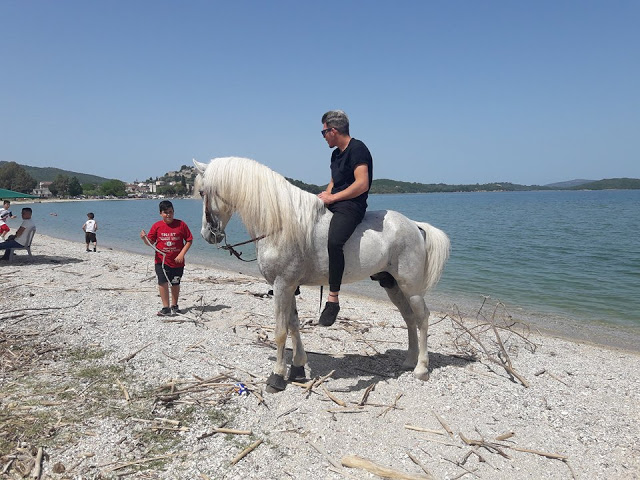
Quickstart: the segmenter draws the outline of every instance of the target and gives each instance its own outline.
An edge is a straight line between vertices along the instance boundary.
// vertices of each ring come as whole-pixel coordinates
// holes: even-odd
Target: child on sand
[[[6,220],[10,219],[14,219],[16,218],[9,209],[10,207],[10,200],[4,200],[2,209],[0,207],[0,237],[4,240],[6,235],[10,230],[9,226],[6,224]]]
[[[82,228],[85,233],[86,251],[90,253],[90,243],[93,242],[93,252],[96,252],[97,247],[97,243],[96,232],[98,228],[97,223],[94,219],[94,213],[87,213],[88,220],[83,224]]]
[[[181,313],[178,304],[181,278],[184,270],[185,255],[192,245],[193,239],[191,232],[185,222],[174,218],[174,207],[170,201],[160,201],[159,208],[162,220],[155,223],[147,234],[141,229],[140,236],[144,243],[156,249],[155,262],[155,270],[157,275],[159,291],[163,307],[157,314],[161,316]],[[170,307],[170,292],[172,302]],[[171,287],[169,292],[169,282]]]

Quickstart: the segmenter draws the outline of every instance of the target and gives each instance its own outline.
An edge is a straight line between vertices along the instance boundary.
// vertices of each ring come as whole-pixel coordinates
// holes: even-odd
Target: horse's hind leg
[[[428,351],[428,323],[430,312],[425,303],[424,298],[420,295],[415,295],[410,297],[409,302],[410,304],[416,319],[419,334],[418,351],[418,360],[414,370],[414,375],[421,380],[428,380],[429,376],[428,368],[429,364]]]
[[[397,307],[406,323],[408,330],[408,348],[407,355],[403,363],[402,367],[407,370],[414,369],[418,362],[419,348],[415,314],[407,298],[394,281],[392,286],[385,286],[385,290],[392,303]]]

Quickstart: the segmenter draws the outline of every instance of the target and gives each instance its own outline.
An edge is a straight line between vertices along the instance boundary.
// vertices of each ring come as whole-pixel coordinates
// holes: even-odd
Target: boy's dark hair
[[[90,212],[87,215],[89,219],[94,219],[94,213]]]
[[[10,201],[9,200],[5,200],[4,199],[3,204],[10,204]]]
[[[173,209],[174,208],[172,202],[167,200],[162,200],[159,205],[159,209],[160,213],[164,212],[169,209]]]
[[[32,213],[32,209],[29,207],[26,207],[22,208],[22,211],[29,211],[27,212]]]

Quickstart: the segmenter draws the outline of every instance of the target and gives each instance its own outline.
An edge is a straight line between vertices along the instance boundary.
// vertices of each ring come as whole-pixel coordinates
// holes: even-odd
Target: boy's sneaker
[[[95,246],[93,249],[93,252],[96,252],[97,251]]]
[[[163,307],[159,312],[158,310],[157,315],[160,316],[170,316],[171,314],[171,309],[168,307]]]
[[[175,306],[171,306],[171,312],[174,314],[180,314],[182,313],[178,306],[179,305],[173,305]]]
[[[325,307],[319,319],[319,324],[323,326],[331,326],[335,321],[337,317],[340,307],[338,303],[332,302],[326,302]]]
[[[90,251],[87,247],[86,252],[90,252]]]

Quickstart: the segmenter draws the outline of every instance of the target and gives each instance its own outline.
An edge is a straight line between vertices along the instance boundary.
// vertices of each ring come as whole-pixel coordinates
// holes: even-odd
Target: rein
[[[238,252],[233,248],[235,247],[253,242],[256,242],[264,238],[268,235],[262,235],[255,238],[242,242],[231,245],[227,244],[225,235],[225,246],[219,246],[218,248],[229,251],[230,255],[233,255],[240,260],[245,262],[249,262],[256,261],[257,258],[250,260],[246,260],[241,258],[242,252]]]

